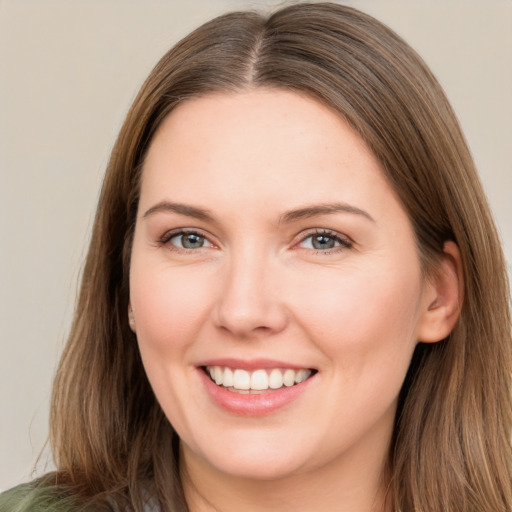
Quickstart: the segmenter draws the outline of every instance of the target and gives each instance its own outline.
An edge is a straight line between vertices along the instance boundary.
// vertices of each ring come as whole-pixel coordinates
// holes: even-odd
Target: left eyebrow
[[[283,214],[280,218],[279,223],[297,221],[306,218],[322,215],[326,215],[338,213],[347,213],[356,215],[360,215],[374,223],[377,221],[367,212],[357,207],[344,203],[323,203],[319,204],[307,205],[300,208],[291,210]]]
[[[161,201],[147,210],[142,216],[143,219],[156,213],[163,212],[168,212],[191,217],[206,221],[214,222],[214,218],[208,210],[180,203],[165,201]]]

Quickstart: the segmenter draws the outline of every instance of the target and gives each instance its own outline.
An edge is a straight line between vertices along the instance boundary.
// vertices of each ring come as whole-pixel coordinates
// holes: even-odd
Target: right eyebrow
[[[205,221],[214,222],[214,218],[208,210],[180,203],[176,203],[167,201],[161,201],[148,209],[142,216],[143,219],[156,213],[163,212],[170,212],[191,217]]]
[[[337,213],[342,212],[352,214],[359,215],[374,223],[375,223],[375,219],[366,211],[352,205],[344,203],[324,203],[320,204],[307,205],[303,207],[289,211],[282,215],[279,222],[292,222],[306,218]]]

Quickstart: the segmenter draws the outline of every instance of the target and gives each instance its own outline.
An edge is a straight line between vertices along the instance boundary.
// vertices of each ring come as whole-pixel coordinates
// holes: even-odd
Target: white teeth
[[[282,372],[278,369],[273,369],[270,374],[269,379],[269,387],[272,389],[278,389],[282,387],[283,385],[283,379]]]
[[[268,389],[269,385],[269,379],[267,374],[265,370],[258,370],[253,372],[251,378],[251,383],[250,388],[254,390],[263,390]]]
[[[213,378],[217,385],[221,385],[223,382],[223,373],[222,368],[218,367],[215,367],[214,370],[214,376]]]
[[[286,387],[292,387],[295,382],[295,371],[291,369],[287,369],[284,373],[283,378],[283,382]]]
[[[307,379],[311,374],[311,370],[304,369],[300,369],[302,370],[297,371],[295,375],[295,383],[300,383]]]
[[[225,367],[223,375],[223,380],[222,384],[226,387],[233,387],[234,385],[233,372],[230,368]]]
[[[250,384],[251,378],[250,373],[246,371],[241,369],[235,369],[233,373],[233,387],[237,389],[246,390],[250,389]]]
[[[209,366],[206,369],[211,378],[217,385],[241,391],[255,390],[262,391],[270,389],[278,389],[284,386],[289,387],[304,381],[313,373],[308,369],[293,370],[295,369],[282,369],[276,368],[270,370],[259,369],[251,372],[241,369],[232,369],[227,367],[215,366]]]

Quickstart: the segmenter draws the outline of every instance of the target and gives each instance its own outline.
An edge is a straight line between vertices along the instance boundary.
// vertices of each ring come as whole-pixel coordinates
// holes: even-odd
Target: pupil
[[[318,235],[314,237],[312,243],[314,248],[317,249],[324,249],[322,250],[333,248],[334,246],[334,239],[330,237],[323,235]]]
[[[182,241],[183,247],[188,248],[197,248],[202,247],[202,246],[204,242],[203,237],[200,236],[195,234],[188,234],[183,236]]]

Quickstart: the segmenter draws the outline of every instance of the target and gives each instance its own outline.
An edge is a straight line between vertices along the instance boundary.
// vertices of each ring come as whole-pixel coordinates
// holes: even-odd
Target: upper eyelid
[[[316,235],[323,235],[333,237],[350,244],[354,244],[354,241],[348,236],[337,231],[329,229],[323,228],[314,228],[303,232],[296,237],[297,241],[299,242],[304,240],[311,236]]]
[[[219,245],[214,241],[213,241],[211,236],[199,229],[195,228],[175,228],[167,231],[159,237],[158,241],[162,244],[168,244],[172,238],[180,235],[191,234],[195,234],[202,237],[208,241],[212,246],[216,247]],[[197,250],[196,248],[192,250]],[[183,250],[187,250],[186,248]]]
[[[173,229],[170,229],[166,231],[161,235],[160,239],[169,239],[180,234],[196,234],[205,238],[209,239],[211,235],[209,235],[202,230],[198,228],[177,228]]]

